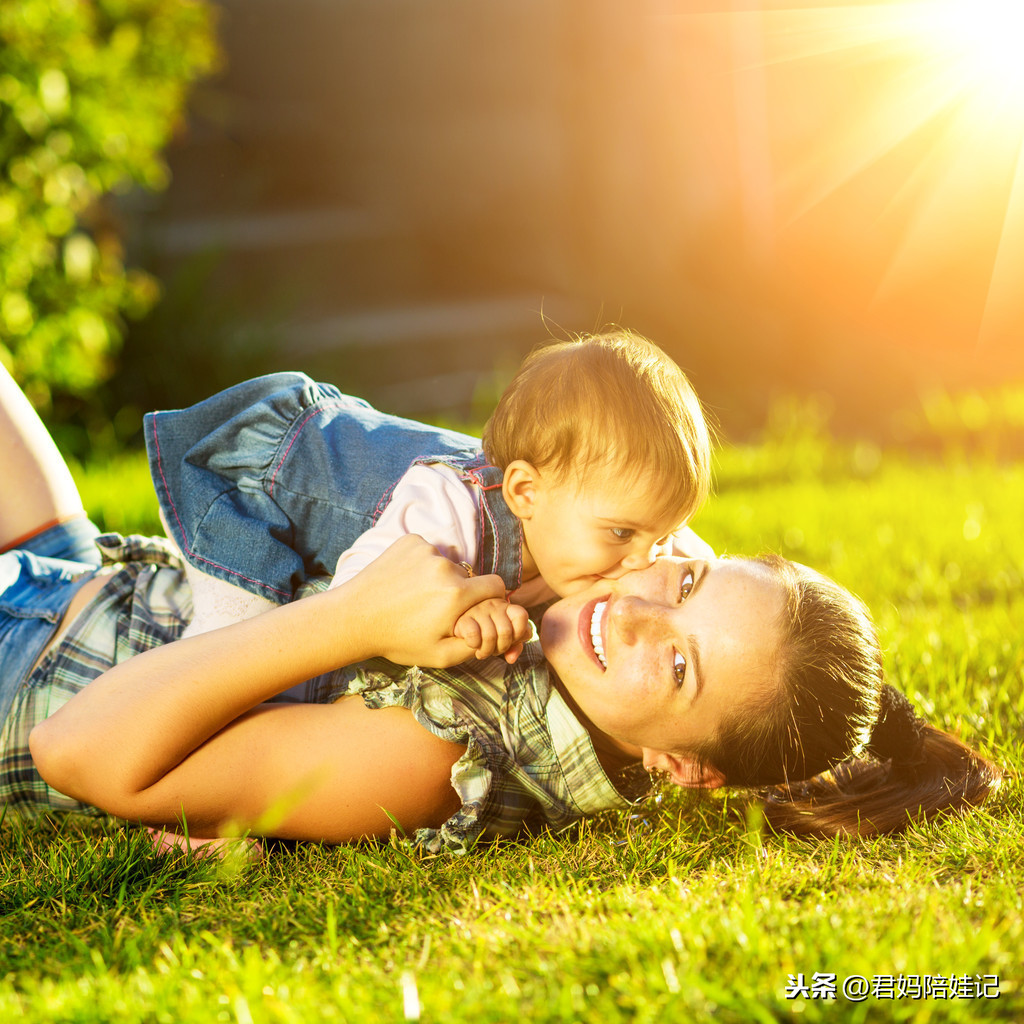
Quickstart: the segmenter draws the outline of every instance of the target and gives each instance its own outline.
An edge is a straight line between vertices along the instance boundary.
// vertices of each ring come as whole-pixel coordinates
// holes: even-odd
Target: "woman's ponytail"
[[[888,760],[893,765],[909,771],[926,763],[925,746],[925,732],[927,723],[917,715],[908,698],[900,691],[888,684],[884,684],[880,692],[878,716],[872,728],[871,736],[865,751],[879,760]]]
[[[921,741],[915,756],[897,750],[884,760],[877,754],[849,760],[805,782],[773,786],[763,791],[765,820],[774,829],[802,835],[832,836],[839,834],[868,835],[900,832],[915,821],[925,821],[941,814],[960,811],[983,802],[998,785],[1002,774],[998,767],[953,736],[919,719]]]

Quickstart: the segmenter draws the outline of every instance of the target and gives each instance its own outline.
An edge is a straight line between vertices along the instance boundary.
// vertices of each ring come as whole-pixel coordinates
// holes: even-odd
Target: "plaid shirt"
[[[452,769],[452,784],[462,800],[462,807],[439,829],[419,829],[414,841],[433,853],[445,848],[463,854],[477,841],[545,825],[558,830],[600,810],[629,808],[632,800],[612,784],[599,762],[590,735],[577,720],[552,682],[538,642],[532,641],[512,667],[497,657],[475,665],[472,671],[462,666],[444,670],[401,667],[379,658],[311,680],[311,699],[323,703],[350,694],[360,694],[369,708],[402,707],[410,710],[421,725],[441,738],[468,746]],[[646,793],[648,779],[638,777],[633,799]]]
[[[64,636],[37,665],[19,689],[0,735],[0,803],[28,808],[71,810],[99,813],[48,786],[36,772],[29,750],[29,734],[35,725],[51,715],[83,687],[112,666],[136,654],[176,639],[192,615],[191,595],[179,559],[172,546],[162,538],[108,534],[96,539],[105,565],[120,565]]]
[[[420,829],[413,840],[431,851],[466,852],[478,839],[513,834],[522,829],[545,825],[559,829],[600,810],[630,807],[630,798],[615,788],[599,763],[590,736],[573,715],[552,682],[538,642],[533,641],[512,667],[500,659],[444,670],[404,668],[380,658],[316,678],[307,685],[307,699],[324,704],[349,694],[360,694],[369,708],[402,707],[411,711],[420,724],[439,737],[465,745],[468,749],[452,769],[452,783],[463,805],[440,829]],[[76,623],[21,686],[0,738],[0,803],[57,809],[93,811],[49,787],[36,773],[27,747],[31,727],[53,713],[81,688],[109,667],[149,648],[175,640],[191,615],[191,595],[174,548],[161,538],[104,536],[98,540],[105,564],[121,565]]]

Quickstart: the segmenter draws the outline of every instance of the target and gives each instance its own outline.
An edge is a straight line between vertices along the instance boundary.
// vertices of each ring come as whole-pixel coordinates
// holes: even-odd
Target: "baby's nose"
[[[656,544],[645,545],[631,552],[622,559],[621,564],[624,569],[631,571],[645,569],[652,565],[656,557],[658,549],[657,543]]]

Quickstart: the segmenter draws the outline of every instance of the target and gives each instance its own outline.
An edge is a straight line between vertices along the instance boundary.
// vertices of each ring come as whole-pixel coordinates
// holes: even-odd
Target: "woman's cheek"
[[[652,685],[654,668],[645,660],[634,656],[625,665],[621,665],[614,678],[614,691],[621,700],[633,702],[644,702],[650,699],[654,689]]]
[[[546,659],[556,665],[564,660],[569,633],[567,621],[563,609],[560,605],[556,605],[543,616],[540,628],[540,638],[542,650]]]

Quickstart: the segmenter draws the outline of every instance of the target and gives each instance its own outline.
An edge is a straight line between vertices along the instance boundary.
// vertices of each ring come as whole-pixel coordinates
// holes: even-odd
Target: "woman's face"
[[[775,671],[786,599],[783,586],[766,568],[750,561],[659,558],[652,567],[599,583],[552,606],[542,619],[542,648],[573,703],[591,724],[614,741],[624,752],[643,756],[645,763],[673,770],[664,755],[691,752],[706,738],[717,733],[724,719],[747,700],[761,701],[776,684]]]

